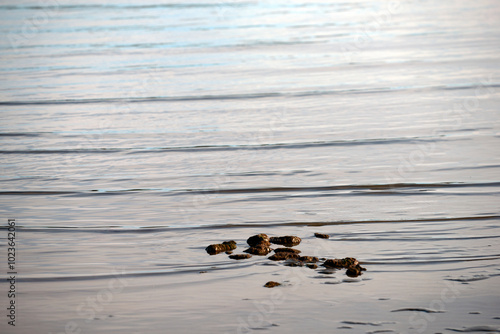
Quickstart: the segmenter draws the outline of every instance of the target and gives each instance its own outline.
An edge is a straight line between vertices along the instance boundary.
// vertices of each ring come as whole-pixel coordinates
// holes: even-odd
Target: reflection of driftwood
[[[235,241],[231,240],[232,241],[228,241],[221,243],[223,244],[214,244],[210,245],[205,249],[209,255],[215,255],[222,252],[225,252],[233,250],[237,248],[236,243]]]
[[[279,253],[284,252],[297,254],[301,253],[301,251],[297,249],[289,248],[278,248],[274,250],[275,253]]]
[[[270,242],[276,244],[284,245],[288,247],[292,247],[297,245],[300,244],[301,240],[302,239],[296,236],[283,236],[281,237],[272,237],[270,238]]]
[[[230,255],[229,258],[237,260],[247,259],[252,257],[252,255],[248,254],[237,254],[233,255]]]

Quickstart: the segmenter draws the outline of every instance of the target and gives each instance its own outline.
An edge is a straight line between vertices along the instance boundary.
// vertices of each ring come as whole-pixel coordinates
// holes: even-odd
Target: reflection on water
[[[6,218],[16,218],[19,236],[19,327],[26,332],[62,332],[69,323],[83,332],[191,333],[205,327],[206,332],[315,332],[364,333],[374,330],[417,332],[498,328],[499,233],[499,102],[500,6],[494,1],[391,2],[269,1],[211,1],[163,2],[151,0],[146,3],[127,1],[103,4],[94,1],[44,4],[28,1],[0,4],[0,117],[1,169],[0,210]],[[354,281],[338,272],[283,267],[258,256],[235,262],[223,254],[208,256],[204,250],[207,245],[233,239],[241,252],[250,234],[300,235],[302,254],[334,258],[357,257],[368,270]],[[281,281],[281,297],[274,297],[261,285],[270,280]],[[332,235],[327,241],[314,238],[315,231]],[[15,333],[2,321],[0,331]]]

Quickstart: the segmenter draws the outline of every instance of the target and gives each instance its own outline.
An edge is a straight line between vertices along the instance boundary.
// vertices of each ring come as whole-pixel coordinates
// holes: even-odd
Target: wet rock
[[[259,245],[270,246],[270,238],[265,234],[260,234],[252,236],[246,240],[249,246],[254,247],[258,246]]]
[[[284,252],[297,254],[301,253],[301,251],[297,249],[289,248],[278,248],[273,251],[276,253]]]
[[[234,255],[230,255],[229,257],[230,259],[239,260],[247,259],[252,257],[252,255],[248,254],[236,254]]]
[[[281,261],[289,259],[296,259],[299,257],[298,255],[294,253],[284,252],[280,252],[274,254],[267,259],[269,259],[273,261]]]
[[[307,256],[302,256],[297,259],[303,262],[311,263],[315,263],[318,262],[318,258],[317,257]]]
[[[271,243],[283,245],[287,247],[292,247],[297,245],[300,244],[301,240],[301,238],[296,236],[284,236],[280,237],[271,237],[270,240]]]
[[[264,287],[271,288],[278,286],[282,285],[281,284],[277,282],[274,281],[271,281],[267,282],[264,286]]]
[[[358,261],[354,258],[352,258],[346,257],[348,258],[338,259],[332,259],[326,260],[324,264],[322,265],[328,268],[346,268],[346,275],[350,277],[357,277],[363,273],[361,272],[366,270],[366,269],[360,266]]]
[[[301,251],[290,247],[301,244],[301,238],[296,236],[292,236],[270,237],[265,234],[257,234],[248,238],[247,242],[250,247],[243,251],[248,254],[233,254],[233,250],[237,248],[236,242],[232,240],[217,244],[210,245],[205,249],[209,254],[214,255],[225,251],[229,256],[230,259],[239,260],[248,259],[253,256],[249,254],[264,256],[272,252],[271,243],[283,245],[285,246],[274,250],[275,253],[267,259],[274,261],[284,261],[284,266],[297,267],[307,267],[311,269],[318,269],[317,261],[322,261],[322,266],[327,267],[320,273],[331,274],[340,269],[346,269],[346,275],[350,277],[343,281],[349,280],[354,281],[354,278],[362,274],[366,269],[360,266],[359,262],[354,258],[349,257],[338,259],[329,259],[310,256],[300,256]],[[318,233],[314,233],[315,237],[320,238],[329,238],[329,235]],[[270,281],[264,286],[273,287],[281,284],[280,283]],[[271,265],[271,263],[266,264]]]
[[[258,246],[247,248],[249,249],[244,250],[244,252],[255,255],[259,255],[264,256],[268,254],[272,251],[272,248],[269,247],[264,245],[258,245]]]
[[[350,277],[357,277],[363,273],[361,272],[367,270],[358,264],[355,265],[352,265],[347,268],[346,275]]]
[[[236,242],[232,240],[231,241],[227,241],[222,243],[223,244],[214,244],[210,245],[205,249],[209,255],[215,255],[222,252],[230,251],[236,249]]]
[[[358,264],[358,262],[355,258],[351,258],[347,257],[348,258],[338,259],[329,259],[324,262],[323,266],[330,268],[347,268],[354,265],[354,266]]]

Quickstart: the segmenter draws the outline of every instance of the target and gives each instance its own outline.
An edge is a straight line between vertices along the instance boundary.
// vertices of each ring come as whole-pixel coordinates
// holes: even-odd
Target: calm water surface
[[[0,211],[6,227],[8,217],[17,219],[17,325],[9,326],[2,313],[1,333],[216,333],[305,333],[367,333],[380,330],[402,333],[450,333],[454,330],[500,330],[500,5],[495,1],[414,1],[389,3],[384,1],[146,1],[80,2],[59,0],[54,2],[4,1],[0,4]],[[203,251],[207,245],[233,239],[238,242],[237,254],[245,248],[246,239],[254,233],[300,236],[302,254],[331,258],[356,257],[369,270],[361,276],[350,280],[344,273],[286,267],[257,256],[245,261],[229,260],[225,254],[210,256]],[[0,283],[2,308],[8,304],[6,281]],[[271,279],[285,284],[270,291],[261,286]],[[6,229],[2,229],[2,253],[7,254]],[[314,238],[315,231],[332,235],[328,241]]]

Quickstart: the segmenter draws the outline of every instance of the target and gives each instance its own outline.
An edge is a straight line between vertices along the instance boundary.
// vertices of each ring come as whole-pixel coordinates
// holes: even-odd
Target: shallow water
[[[500,329],[500,208],[500,121],[500,5],[493,0],[389,3],[380,1],[287,1],[112,2],[105,5],[95,2],[7,2],[0,4],[0,144],[1,166],[0,211],[4,220],[17,219],[17,327],[0,322],[1,333],[99,333],[238,333],[264,332],[365,333],[384,331],[409,334]],[[241,253],[249,236],[259,233],[300,236],[302,254],[329,258],[356,257],[368,271],[352,280],[343,273],[287,267],[258,256],[242,261],[231,260],[224,254],[209,256],[203,249],[210,244],[234,239]],[[8,305],[6,281],[0,283],[2,305]],[[261,287],[270,279],[284,284],[271,290]],[[328,240],[314,238],[315,231],[332,235]]]

